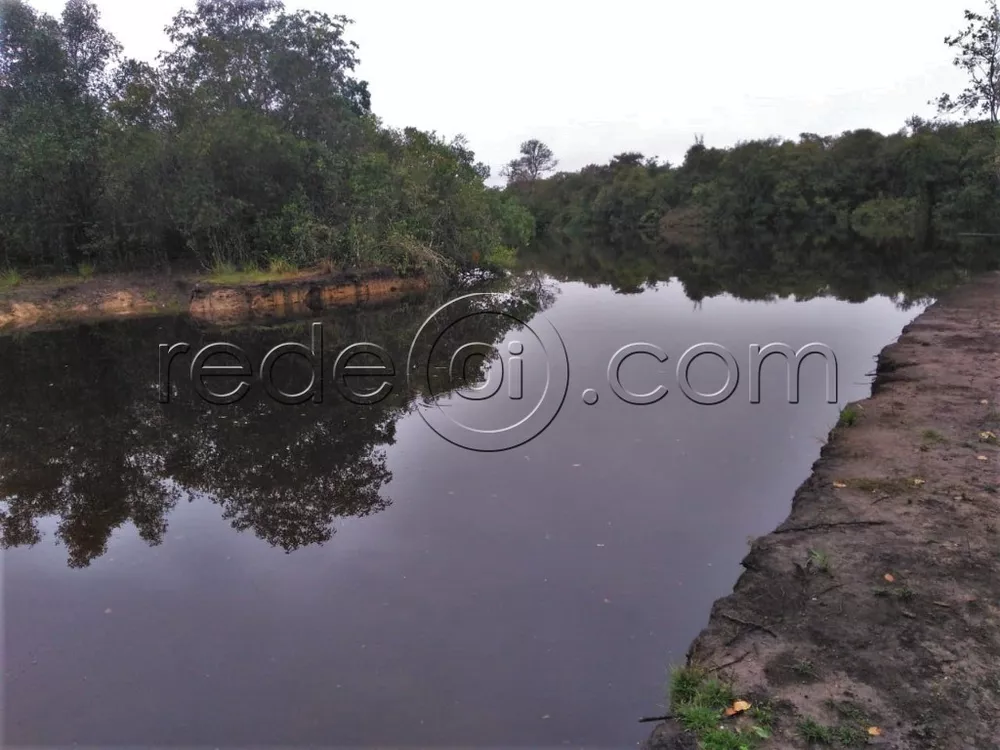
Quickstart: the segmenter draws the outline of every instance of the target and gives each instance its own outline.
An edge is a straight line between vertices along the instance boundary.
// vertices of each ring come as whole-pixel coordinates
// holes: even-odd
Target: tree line
[[[520,156],[505,167],[509,193],[516,194],[536,219],[536,233],[550,256],[585,255],[598,265],[644,246],[653,261],[784,266],[831,264],[870,254],[892,264],[902,257],[966,265],[991,261],[997,254],[987,235],[1000,233],[1000,143],[997,126],[1000,109],[1000,13],[995,0],[988,0],[985,14],[966,10],[967,28],[943,41],[955,53],[954,64],[968,76],[968,86],[956,96],[945,94],[932,101],[940,115],[963,114],[972,118],[966,123],[912,116],[898,132],[885,135],[866,128],[829,136],[803,132],[797,139],[775,138],[744,141],[729,148],[709,147],[699,135],[677,166],[637,152],[620,153],[605,164],[591,164],[576,172],[554,172],[558,162],[549,146],[536,140],[523,143]]]
[[[122,47],[102,25],[96,5],[88,0],[68,0],[60,18],[38,12],[23,0],[0,0],[0,199],[0,269],[151,268],[184,261],[208,266],[298,266],[321,263],[334,267],[389,265],[401,272],[468,265],[523,244],[532,232],[531,215],[505,192],[484,186],[489,169],[477,160],[463,136],[447,140],[433,132],[385,127],[371,110],[367,83],[356,78],[357,46],[345,38],[350,19],[309,11],[287,12],[279,0],[198,0],[195,9],[179,11],[166,31],[172,46],[151,64],[122,56]]]
[[[964,265],[985,262],[994,256],[988,235],[1000,233],[1000,155],[997,120],[1000,103],[1000,14],[991,0],[985,13],[966,11],[967,29],[944,39],[970,82],[963,92],[934,99],[939,113],[974,115],[965,123],[911,117],[899,132],[886,135],[864,128],[829,137],[805,132],[796,139],[758,139],[716,149],[698,137],[677,166],[633,151],[573,172],[556,172],[559,162],[547,144],[529,139],[500,172],[508,181],[504,189],[486,187],[490,172],[460,135],[449,141],[430,131],[386,128],[372,112],[368,85],[356,77],[357,46],[345,38],[350,19],[310,11],[287,12],[279,0],[203,0],[176,15],[167,30],[171,45],[152,65],[126,57],[89,0],[68,0],[60,19],[36,12],[23,0],[0,0],[0,223],[0,268],[155,268],[185,261],[207,267],[391,266],[401,273],[512,261],[517,250],[536,259],[570,253],[618,257],[624,247],[685,264],[822,265],[870,254],[883,260]]]

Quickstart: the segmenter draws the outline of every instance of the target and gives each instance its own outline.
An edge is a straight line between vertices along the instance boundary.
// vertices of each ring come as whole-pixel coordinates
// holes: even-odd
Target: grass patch
[[[10,268],[0,270],[0,289],[11,289],[17,287],[22,283],[23,279],[22,275],[16,269]]]
[[[913,590],[907,586],[903,585],[898,587],[886,587],[882,586],[874,588],[873,592],[876,596],[884,598],[894,598],[903,601],[908,601],[912,600],[915,594]]]
[[[85,280],[93,277],[96,270],[95,266],[91,263],[86,262],[78,265],[77,270],[80,277]]]
[[[860,725],[862,722],[850,724],[846,723],[841,723],[836,726],[828,726],[821,724],[810,718],[806,718],[800,721],[797,726],[797,732],[800,738],[811,745],[848,748],[867,745],[868,735],[866,728]]]
[[[271,260],[267,269],[262,269],[254,263],[240,269],[230,262],[217,261],[212,265],[205,278],[208,282],[216,284],[239,285],[243,284],[262,283],[284,280],[295,275],[298,271],[294,266],[283,259],[277,258]]]
[[[671,713],[683,729],[695,735],[702,750],[752,750],[770,736],[771,710],[768,705],[760,706],[752,704],[750,709],[732,717],[726,717],[724,712],[737,699],[731,686],[694,667],[682,667],[672,670],[670,685],[670,701]]]
[[[280,256],[269,259],[268,272],[272,274],[278,274],[280,275],[294,273],[298,271],[298,268],[292,263],[283,257]]]
[[[811,549],[808,553],[807,567],[811,566],[823,573],[829,574],[831,571],[831,565],[828,553],[815,549]]]
[[[810,661],[806,660],[799,660],[792,665],[792,670],[801,677],[812,679],[817,676],[817,671],[814,664]]]
[[[850,427],[855,425],[858,421],[860,417],[860,410],[856,407],[848,405],[840,413],[837,424],[838,427]]]

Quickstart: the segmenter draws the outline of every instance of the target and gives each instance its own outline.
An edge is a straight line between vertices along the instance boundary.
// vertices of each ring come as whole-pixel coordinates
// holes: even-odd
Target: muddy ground
[[[732,684],[734,693],[773,711],[770,735],[758,748],[801,748],[839,744],[832,730],[852,721],[863,729],[859,744],[898,749],[988,750],[1000,747],[1000,461],[996,437],[1000,427],[1000,274],[973,280],[941,299],[905,329],[900,339],[880,354],[872,398],[854,404],[831,435],[810,477],[795,493],[790,516],[776,531],[753,542],[733,594],[715,603],[708,625],[689,649],[688,664]],[[647,748],[694,748],[698,743],[672,718],[656,727]],[[811,742],[804,721],[814,721]],[[720,726],[739,719],[720,717]],[[815,726],[831,730],[825,739]]]
[[[308,271],[287,274],[267,282],[214,283],[203,276],[191,273],[168,274],[108,274],[85,279],[71,276],[27,280],[14,287],[0,291],[0,330],[54,327],[85,320],[185,312],[213,322],[236,322],[249,319],[301,314],[330,307],[383,300],[427,287],[428,280],[421,277],[401,279],[390,270],[375,268],[356,272],[324,273]]]

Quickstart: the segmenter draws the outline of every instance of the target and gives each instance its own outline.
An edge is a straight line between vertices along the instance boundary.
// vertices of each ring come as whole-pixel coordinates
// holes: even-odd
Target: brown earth
[[[429,286],[426,278],[398,278],[388,269],[372,269],[367,271],[330,274],[303,272],[284,275],[277,280],[257,283],[216,284],[194,275],[109,274],[87,279],[68,277],[31,280],[0,293],[0,330],[54,327],[84,320],[187,312],[201,319],[227,323],[256,318],[301,314],[326,308],[386,299]]]
[[[976,279],[940,299],[903,331],[901,339],[881,352],[871,398],[854,404],[858,421],[834,429],[810,477],[795,493],[789,518],[771,534],[754,540],[733,594],[714,603],[708,624],[688,651],[688,663],[733,683],[736,693],[773,708],[772,736],[760,748],[806,748],[799,724],[807,718],[832,729],[846,717],[881,729],[881,735],[868,737],[869,745],[898,750],[983,750],[1000,748],[1000,455],[996,437],[1000,429],[1000,274]],[[671,718],[656,728],[647,748],[697,748]]]

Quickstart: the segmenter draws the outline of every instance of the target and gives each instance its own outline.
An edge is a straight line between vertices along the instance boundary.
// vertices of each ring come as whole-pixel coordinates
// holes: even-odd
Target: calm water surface
[[[746,302],[723,296],[693,304],[676,282],[631,295],[543,278],[536,288],[543,315],[562,334],[570,364],[568,398],[548,430],[520,448],[492,454],[464,450],[435,435],[403,387],[377,406],[355,406],[330,391],[322,404],[279,406],[255,389],[235,407],[206,405],[182,381],[169,405],[156,402],[157,344],[227,340],[243,347],[254,362],[283,340],[308,342],[309,324],[216,330],[183,318],[126,322],[0,339],[0,507],[3,511],[4,738],[6,745],[345,746],[632,746],[649,732],[637,718],[661,712],[668,665],[680,662],[716,598],[731,592],[750,536],[768,532],[788,514],[792,493],[805,478],[840,408],[826,403],[823,361],[813,356],[802,368],[800,404],[787,404],[785,365],[774,357],[762,368],[761,404],[748,402],[748,345],[826,343],[839,357],[839,404],[868,395],[873,358],[922,308],[901,309],[884,296],[855,304],[829,299]],[[345,344],[367,340],[388,348],[401,374],[411,338],[442,298],[324,316],[328,364]],[[675,363],[688,347],[709,340],[735,354],[742,371],[737,394],[718,406],[695,405],[676,387]],[[641,408],[618,400],[607,384],[608,361],[619,348],[637,340],[659,345],[671,358],[665,363],[638,356],[622,367],[622,382],[636,393],[667,385],[667,397]],[[726,380],[718,361],[705,356],[691,368],[692,383],[713,392]],[[489,422],[509,401],[452,401],[454,413]],[[500,325],[472,323],[466,334],[496,342],[521,335]],[[289,358],[277,379],[305,384],[303,363]],[[536,371],[525,365],[525,398],[540,388]],[[586,387],[599,391],[596,406],[580,400]]]

